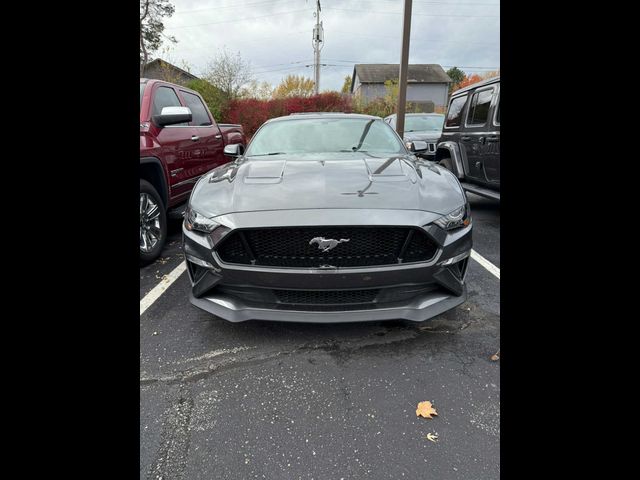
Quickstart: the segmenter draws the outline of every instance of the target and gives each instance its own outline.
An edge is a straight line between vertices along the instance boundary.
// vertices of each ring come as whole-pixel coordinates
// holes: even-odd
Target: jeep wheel
[[[140,213],[140,261],[144,264],[148,264],[158,258],[165,244],[167,233],[167,224],[165,208],[161,199],[155,188],[148,182],[144,180],[140,180],[140,199],[139,203]]]

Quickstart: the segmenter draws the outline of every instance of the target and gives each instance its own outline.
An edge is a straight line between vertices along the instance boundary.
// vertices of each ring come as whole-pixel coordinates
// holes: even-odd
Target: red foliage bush
[[[330,92],[308,97],[291,97],[283,99],[262,100],[254,99],[240,99],[231,101],[223,114],[224,121],[230,123],[237,123],[242,125],[245,133],[248,137],[252,137],[256,130],[268,119],[300,112],[315,112],[336,111],[348,113],[352,112],[351,98],[335,92]]]

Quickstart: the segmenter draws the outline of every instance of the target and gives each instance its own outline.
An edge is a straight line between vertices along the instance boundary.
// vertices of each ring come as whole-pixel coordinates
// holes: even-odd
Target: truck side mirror
[[[230,157],[237,157],[241,156],[241,146],[238,144],[229,144],[224,147],[224,155]]]
[[[192,121],[192,112],[188,107],[176,106],[162,108],[161,114],[152,116],[152,121],[156,126],[161,127],[183,123],[188,123]]]

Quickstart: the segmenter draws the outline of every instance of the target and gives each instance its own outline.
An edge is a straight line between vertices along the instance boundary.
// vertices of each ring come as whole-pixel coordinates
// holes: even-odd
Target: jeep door
[[[494,97],[495,99],[490,115],[492,127],[490,132],[487,132],[486,141],[486,150],[484,156],[485,173],[488,181],[493,185],[500,186],[500,87],[497,83],[497,91]]]
[[[469,176],[469,170],[465,153],[465,144],[461,140],[461,136],[465,135],[463,126],[469,96],[465,93],[451,98],[448,107],[445,121],[439,143],[446,142],[450,142],[458,147],[460,153],[463,171],[464,176]]]
[[[464,148],[469,170],[469,176],[483,183],[490,182],[486,173],[486,163],[494,144],[493,141],[487,141],[488,137],[496,138],[490,116],[491,108],[495,95],[497,89],[496,85],[488,85],[476,89],[471,95],[465,122],[464,133],[461,134],[460,141]]]

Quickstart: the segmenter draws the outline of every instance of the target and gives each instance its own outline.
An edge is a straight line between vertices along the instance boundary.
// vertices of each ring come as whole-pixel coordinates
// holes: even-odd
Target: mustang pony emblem
[[[323,252],[327,252],[327,251],[331,250],[341,243],[350,241],[350,239],[342,239],[338,240],[334,239],[326,239],[323,237],[316,237],[310,240],[309,245],[317,244],[319,249]]]

